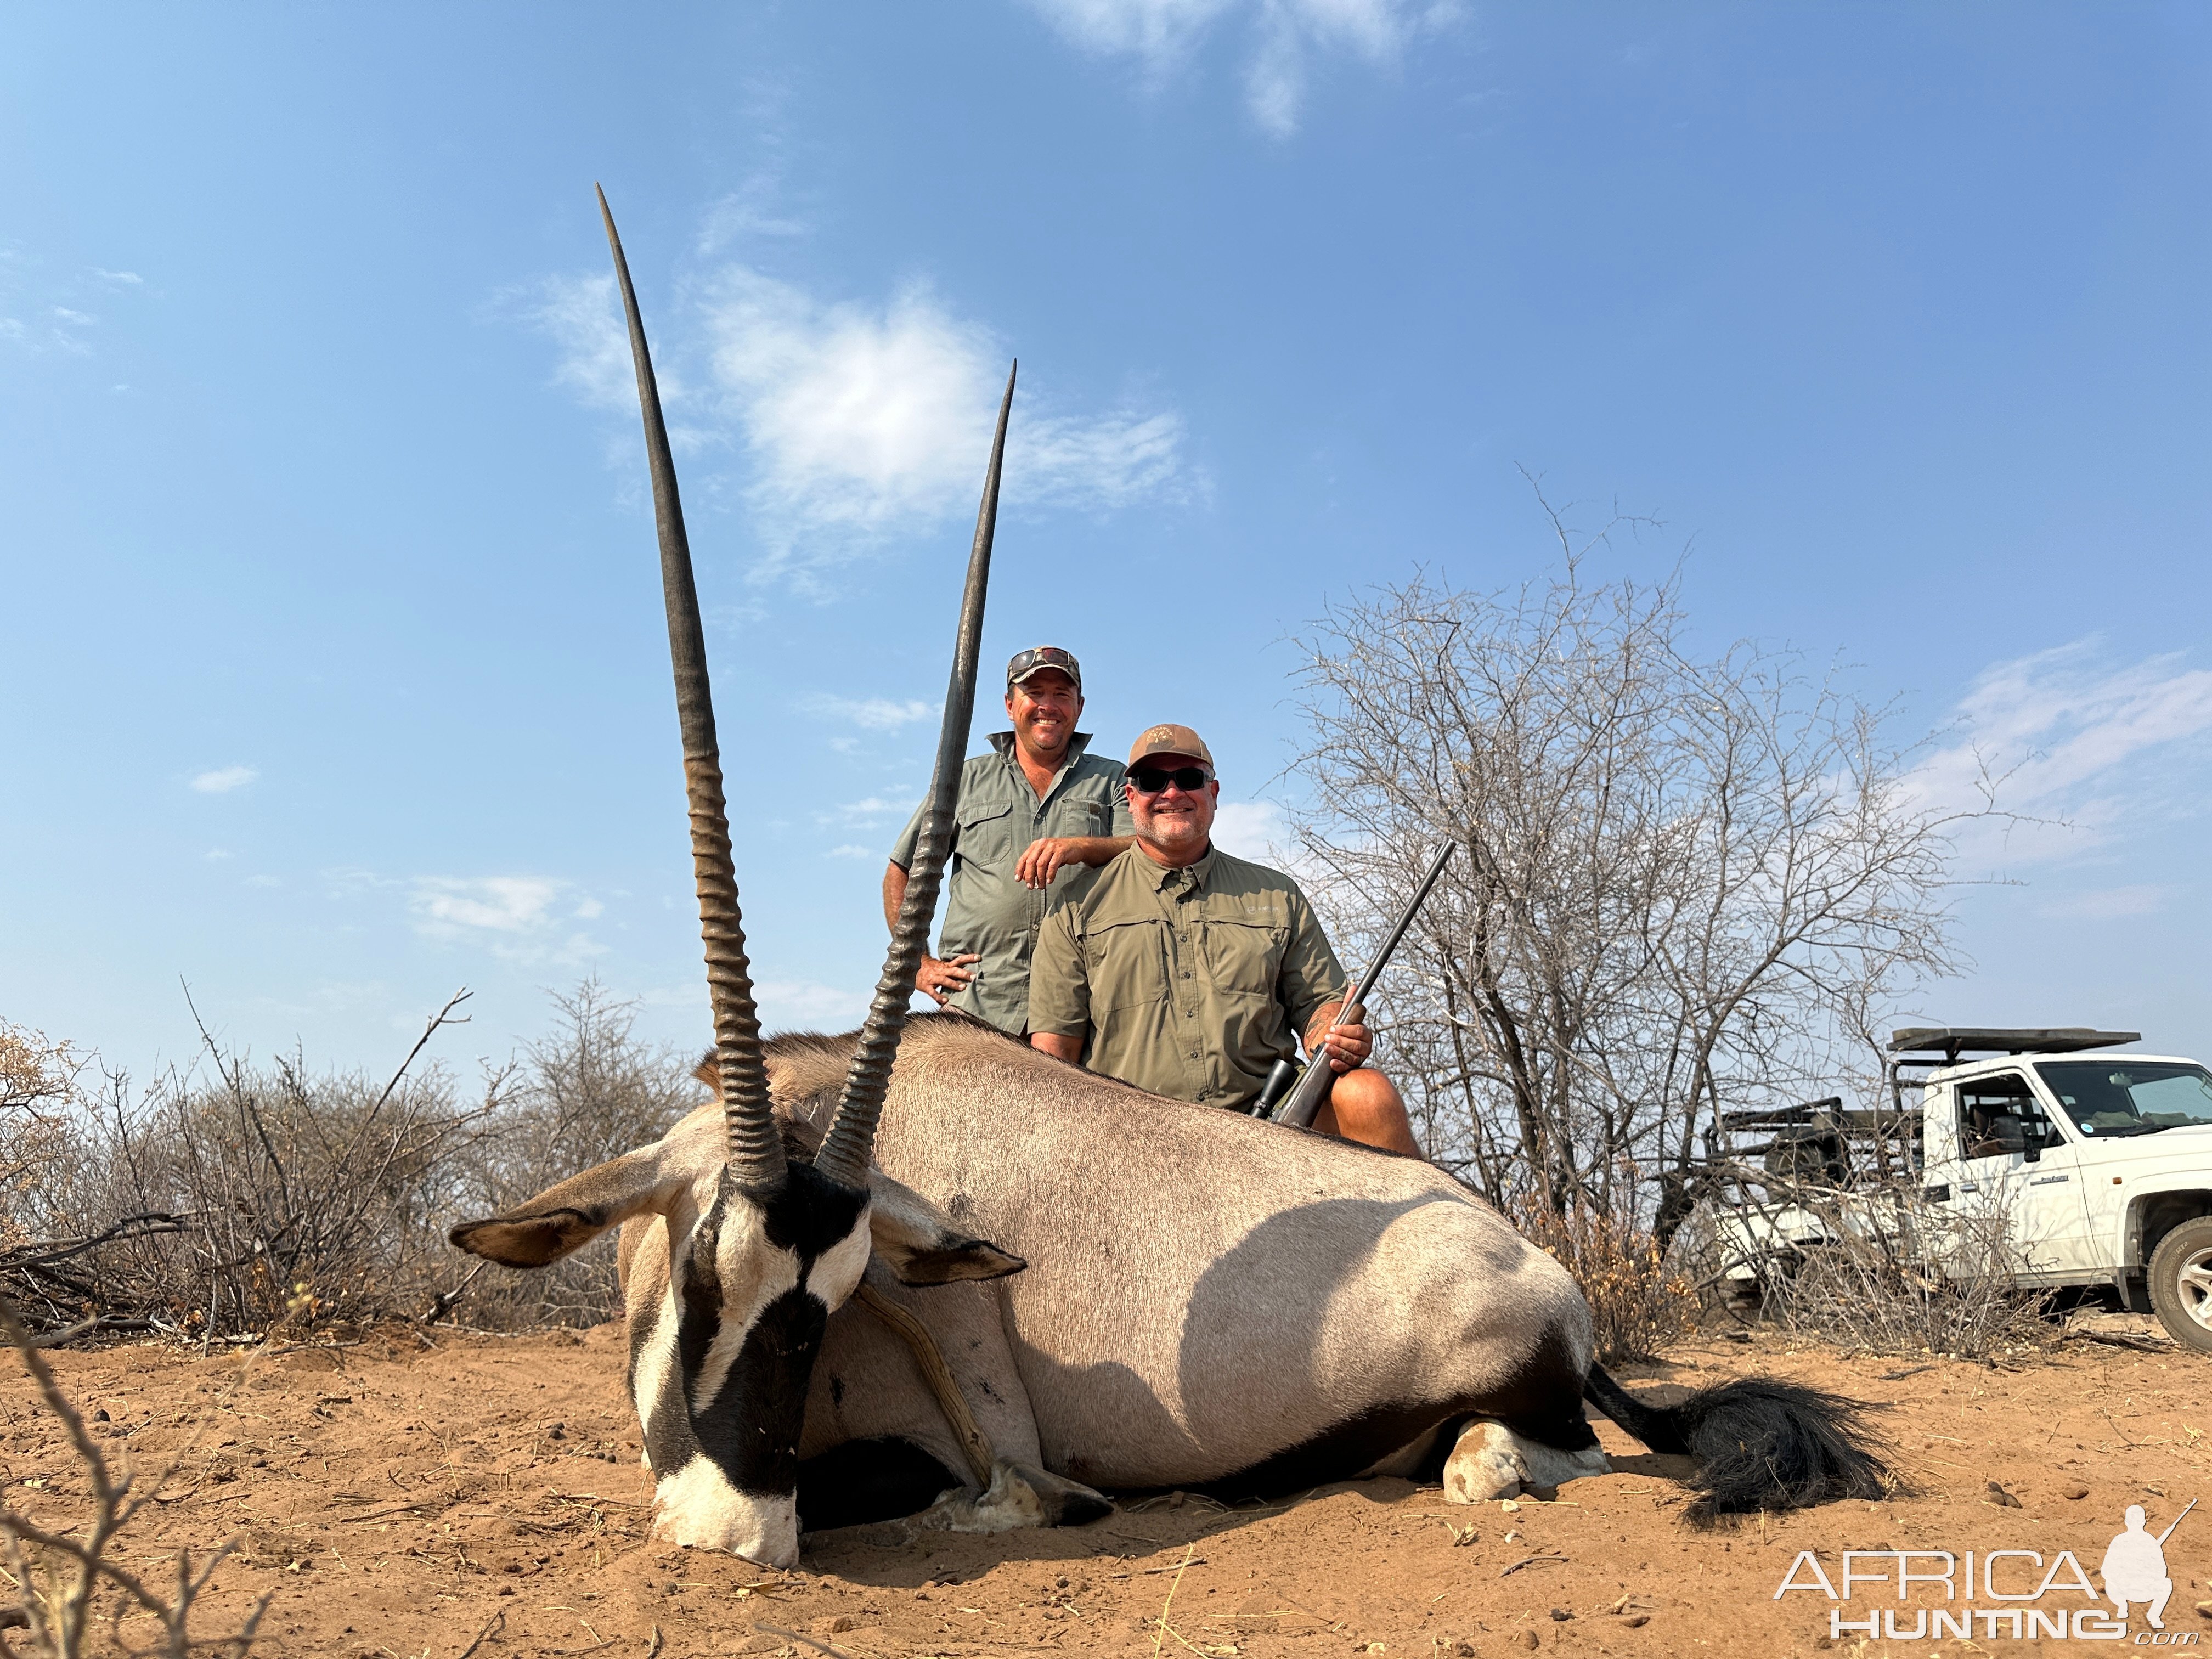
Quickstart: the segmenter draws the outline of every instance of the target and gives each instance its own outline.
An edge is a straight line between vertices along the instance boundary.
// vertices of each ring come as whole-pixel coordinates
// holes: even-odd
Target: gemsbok
[[[1442,1476],[1447,1498],[1473,1502],[1606,1469],[1585,1401],[1650,1448],[1693,1455],[1699,1517],[1881,1493],[1887,1476],[1852,1401],[1757,1377],[1713,1387],[1668,1407],[1638,1401],[1595,1363],[1589,1310],[1567,1272],[1455,1181],[1426,1163],[1143,1092],[1052,1059],[957,1013],[907,1018],[908,1000],[934,908],[970,717],[1012,381],[1001,401],[969,568],[925,823],[884,971],[860,1032],[761,1039],[738,911],[700,617],[674,469],[631,276],[601,196],[638,381],[654,497],[715,1042],[708,1068],[717,1096],[655,1142],[550,1188],[507,1215],[455,1226],[456,1246],[516,1268],[546,1266],[619,1224],[632,1394],[655,1487],[654,1535],[786,1567],[798,1559],[800,1529],[908,1515],[963,1529],[1070,1523],[1108,1512],[1100,1488],[1277,1492],[1373,1471]]]

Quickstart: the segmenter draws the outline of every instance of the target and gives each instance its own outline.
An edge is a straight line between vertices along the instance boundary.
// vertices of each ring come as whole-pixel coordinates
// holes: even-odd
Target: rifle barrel
[[[1366,999],[1456,849],[1456,842],[1448,841],[1429,869],[1393,929],[1340,1008],[1340,1021],[1345,1010],[1364,1006]],[[1303,1128],[1310,1126],[1319,1108],[1321,1099],[1333,1079],[1322,1050],[1317,1048],[1296,1085],[1273,1113],[1272,1120]]]

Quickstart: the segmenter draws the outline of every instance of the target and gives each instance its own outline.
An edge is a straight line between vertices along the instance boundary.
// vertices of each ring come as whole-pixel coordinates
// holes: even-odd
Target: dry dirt
[[[55,1357],[56,1370],[112,1453],[127,1450],[142,1473],[178,1461],[163,1503],[126,1535],[125,1559],[143,1570],[174,1548],[240,1541],[196,1627],[204,1636],[231,1629],[253,1599],[271,1595],[260,1653],[491,1658],[530,1655],[969,1655],[1048,1651],[1264,1659],[1280,1655],[1508,1656],[1522,1653],[1788,1655],[1827,1648],[1828,1602],[1817,1593],[1773,1595],[1799,1550],[1815,1549],[1832,1577],[1844,1548],[2072,1549],[2094,1572],[2127,1504],[2143,1504],[2155,1531],[2202,1492],[2212,1419],[2212,1360],[2071,1341],[2033,1370],[1875,1359],[1713,1337],[1625,1374],[1643,1386],[1697,1386],[1757,1369],[1881,1401],[1917,1496],[1845,1504],[1712,1534],[1682,1525],[1677,1461],[1645,1455],[1604,1425],[1618,1472],[1561,1488],[1558,1501],[1459,1507],[1401,1480],[1340,1484],[1279,1504],[1226,1510],[1200,1498],[1155,1494],[1087,1528],[969,1538],[879,1528],[809,1536],[802,1570],[783,1575],[645,1540],[647,1486],[619,1378],[621,1345],[611,1326],[584,1335],[504,1340],[441,1334],[431,1352],[402,1331],[348,1348],[237,1358],[149,1346]],[[85,1515],[87,1481],[19,1374],[0,1388],[9,1499],[43,1523],[65,1526]],[[2168,1545],[2176,1590],[2166,1625],[2212,1639],[2210,1503]],[[1929,1644],[1845,1638],[1844,1650],[1929,1654]],[[2038,1643],[1978,1637],[1966,1651],[2038,1652]]]

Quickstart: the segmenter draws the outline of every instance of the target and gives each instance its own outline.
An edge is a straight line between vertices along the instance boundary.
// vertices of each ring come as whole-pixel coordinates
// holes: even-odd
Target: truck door
[[[2006,1070],[1954,1084],[1951,1090],[1958,1158],[1946,1207],[1962,1218],[1961,1257],[1952,1270],[1971,1272],[2025,1267],[2031,1273],[2047,1273],[2073,1269],[2085,1241],[2074,1152],[2045,1110],[2025,1074]],[[2002,1237],[2015,1260],[1977,1266],[1966,1258],[1986,1255]]]

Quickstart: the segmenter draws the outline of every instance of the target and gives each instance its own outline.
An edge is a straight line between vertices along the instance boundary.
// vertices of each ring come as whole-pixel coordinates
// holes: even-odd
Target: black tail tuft
[[[1889,1493],[1893,1483],[1864,1405],[1827,1392],[1767,1378],[1747,1378],[1705,1389],[1672,1407],[1654,1407],[1638,1400],[1595,1365],[1585,1384],[1585,1397],[1653,1450],[1687,1452],[1698,1464],[1689,1482],[1699,1493],[1685,1513],[1696,1524],[1709,1525],[1723,1516],[1799,1508],[1844,1498],[1879,1498]]]

